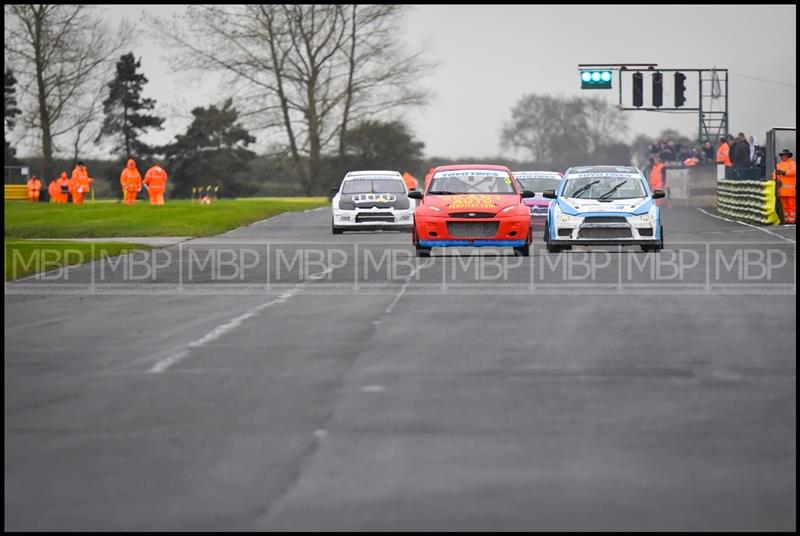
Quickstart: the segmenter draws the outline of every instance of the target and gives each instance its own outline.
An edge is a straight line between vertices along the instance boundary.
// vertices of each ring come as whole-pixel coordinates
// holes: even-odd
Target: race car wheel
[[[525,245],[518,247],[513,247],[515,256],[519,256],[528,257],[530,254],[530,246],[532,242],[532,229],[529,229],[528,241]]]
[[[419,247],[416,247],[416,256],[419,257],[424,257],[426,258],[431,256],[431,248],[421,247],[417,246]]]
[[[549,241],[546,245],[547,249],[548,252],[555,253],[572,250],[572,245],[552,245]]]
[[[663,227],[661,227],[660,234],[660,238],[659,243],[655,245],[651,245],[641,246],[642,251],[647,252],[658,252],[662,250],[664,246],[663,235]]]
[[[518,247],[513,247],[515,255],[516,256],[528,257],[530,254],[530,244],[526,244],[526,245]]]

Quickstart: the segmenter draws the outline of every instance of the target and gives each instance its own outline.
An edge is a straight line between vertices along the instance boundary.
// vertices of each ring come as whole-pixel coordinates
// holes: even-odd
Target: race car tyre
[[[515,255],[516,256],[528,257],[530,254],[530,244],[526,244],[526,245],[518,247],[513,247]]]
[[[337,227],[332,223],[332,234],[336,235],[337,234],[342,234],[343,232],[343,230],[342,229]]]
[[[515,256],[521,256],[526,257],[530,256],[530,246],[532,242],[533,238],[532,229],[529,229],[528,237],[528,241],[525,245],[518,247],[513,247]]]
[[[547,249],[548,252],[552,253],[556,253],[564,251],[572,250],[572,245],[552,245],[549,241],[546,245]]]
[[[421,247],[416,247],[416,256],[418,257],[422,257],[426,258],[431,256],[431,248]]]
[[[658,244],[654,245],[649,245],[641,246],[642,251],[647,252],[659,252],[663,249],[664,245],[663,236],[663,227],[661,227],[660,232],[660,239]]]

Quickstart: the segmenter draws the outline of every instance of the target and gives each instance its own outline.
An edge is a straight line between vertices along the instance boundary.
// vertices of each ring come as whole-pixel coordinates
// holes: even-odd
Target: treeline
[[[492,161],[520,169],[562,170],[571,165],[599,163],[629,164],[649,138],[640,135],[631,145],[623,141],[628,131],[627,116],[602,99],[525,94],[514,105],[499,137],[506,156],[460,159],[424,157],[424,146],[402,120],[386,120],[428,102],[429,95],[417,83],[434,66],[400,39],[406,5],[277,5],[189,6],[175,19],[144,18],[144,22],[172,54],[174,67],[196,73],[221,72],[227,87],[218,101],[193,109],[189,126],[161,147],[145,143],[148,134],[162,129],[166,119],[156,113],[157,102],[142,96],[148,80],[126,37],[136,32],[126,26],[112,32],[92,5],[5,5],[6,66],[5,79],[5,165],[15,163],[16,152],[9,138],[36,140],[41,157],[25,160],[44,181],[71,170],[84,152],[106,150],[115,156],[109,161],[88,161],[90,174],[97,179],[98,194],[119,195],[119,174],[128,158],[135,158],[141,171],[158,161],[170,172],[171,196],[188,197],[195,186],[221,185],[221,196],[324,194],[350,169],[381,169],[409,171],[421,180],[430,166],[448,163]],[[267,154],[255,154],[256,139],[269,140]]]
[[[220,100],[192,110],[192,122],[185,131],[163,146],[150,146],[143,141],[147,133],[161,129],[165,119],[155,114],[156,102],[141,95],[148,81],[133,51],[120,55],[137,29],[124,27],[112,32],[93,5],[8,5],[4,6],[6,46],[6,165],[15,161],[16,151],[7,138],[18,128],[17,137],[35,141],[41,149],[40,175],[47,181],[57,172],[57,159],[70,157],[74,163],[89,149],[110,149],[119,170],[128,158],[134,158],[142,169],[157,161],[169,169],[174,196],[188,196],[193,186],[221,182],[227,195],[248,195],[274,175],[263,175],[264,170],[292,177],[305,195],[325,191],[329,170],[345,168],[354,161],[360,138],[376,128],[387,129],[386,136],[401,135],[405,128],[401,123],[379,122],[376,118],[427,102],[429,96],[416,82],[432,65],[400,39],[406,5],[279,5],[187,6],[183,14],[169,21],[146,15],[143,22],[172,54],[175,68],[202,74],[213,70],[224,75],[227,90]],[[271,141],[268,157],[259,159],[253,150],[257,135]],[[358,153],[362,160],[373,153]]]

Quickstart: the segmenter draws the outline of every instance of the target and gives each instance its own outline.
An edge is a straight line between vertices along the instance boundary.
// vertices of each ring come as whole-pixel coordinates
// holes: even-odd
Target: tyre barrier
[[[747,181],[739,180],[718,180],[717,185],[717,211],[723,215],[738,220],[767,225],[774,225],[780,223],[776,208],[776,183],[772,180]]]

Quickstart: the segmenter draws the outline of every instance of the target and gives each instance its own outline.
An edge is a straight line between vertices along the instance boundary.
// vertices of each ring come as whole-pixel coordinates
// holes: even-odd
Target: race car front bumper
[[[415,217],[416,238],[420,247],[521,247],[530,243],[530,220],[529,215],[513,217],[487,218]]]
[[[394,209],[370,209],[366,210],[333,210],[333,225],[338,228],[348,230],[361,229],[365,230],[376,229],[388,229],[392,228],[401,229],[411,229],[413,225],[413,209],[402,210]]]
[[[588,224],[581,222],[571,222],[563,225],[555,224],[549,231],[549,240],[552,245],[657,245],[661,243],[660,226],[659,222],[644,224],[619,223],[615,224]]]

